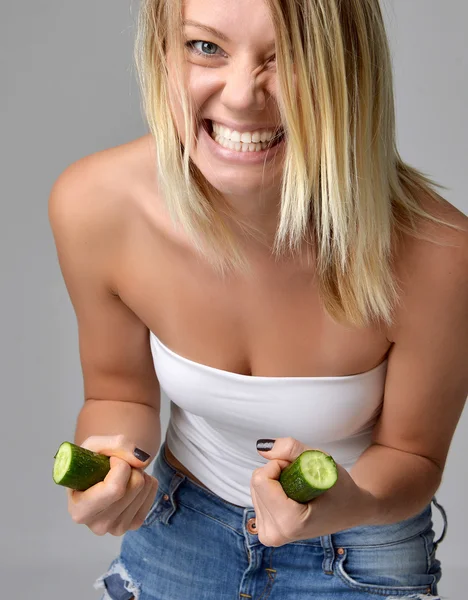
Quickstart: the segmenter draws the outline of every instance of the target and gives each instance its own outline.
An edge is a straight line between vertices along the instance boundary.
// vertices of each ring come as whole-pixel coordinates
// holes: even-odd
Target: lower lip
[[[212,153],[219,158],[231,163],[246,164],[263,164],[275,158],[279,151],[283,150],[284,146],[284,137],[273,147],[258,151],[250,151],[244,152],[231,150],[222,146],[215,141],[207,131],[205,125],[200,126],[201,132],[200,141],[206,143]]]

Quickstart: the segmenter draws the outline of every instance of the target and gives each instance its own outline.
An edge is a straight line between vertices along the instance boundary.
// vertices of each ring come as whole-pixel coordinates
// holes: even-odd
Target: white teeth
[[[233,142],[224,138],[224,137],[213,132],[211,137],[220,145],[231,150],[234,150],[238,152],[256,152],[267,149],[268,143],[251,143]]]
[[[228,128],[222,125],[212,121],[213,130],[213,134],[219,135],[227,141],[230,141],[235,143],[254,144],[263,143],[269,141],[274,137],[275,133],[273,130],[259,130],[252,132],[244,132],[242,133]]]

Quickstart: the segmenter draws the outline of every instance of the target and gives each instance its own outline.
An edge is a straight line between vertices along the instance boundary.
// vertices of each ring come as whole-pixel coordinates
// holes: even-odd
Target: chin
[[[200,171],[210,184],[220,193],[224,195],[237,196],[257,195],[266,190],[265,183],[262,179],[247,181],[246,178],[241,179],[239,176],[230,178],[224,178],[220,175],[215,178],[212,173],[207,173],[202,170]]]

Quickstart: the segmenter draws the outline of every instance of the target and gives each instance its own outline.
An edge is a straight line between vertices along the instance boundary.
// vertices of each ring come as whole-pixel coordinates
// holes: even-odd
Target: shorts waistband
[[[175,509],[175,495],[177,491],[177,500],[183,504],[207,515],[240,532],[247,521],[255,517],[255,510],[251,507],[240,507],[227,501],[208,489],[201,486],[171,465],[165,456],[166,442],[163,442],[154,463],[153,474],[159,482],[162,491],[169,496]],[[434,497],[428,505],[417,515],[403,521],[388,525],[360,526],[334,533],[327,536],[305,539],[294,543],[326,547],[347,547],[380,545],[397,543],[421,534],[432,529],[432,503],[440,511],[443,521],[443,531],[435,543],[436,547],[444,538],[447,531],[447,518],[445,510]]]
[[[171,482],[173,486],[174,477],[179,478],[189,492],[185,494],[182,487],[178,493],[183,495],[186,502],[188,502],[191,495],[196,494],[196,503],[202,497],[225,509],[228,509],[239,515],[243,515],[245,511],[254,512],[253,507],[243,507],[233,504],[222,498],[207,488],[201,486],[169,463],[166,457],[165,452],[167,444],[164,441],[155,460],[153,470],[153,474],[166,492],[170,492]]]

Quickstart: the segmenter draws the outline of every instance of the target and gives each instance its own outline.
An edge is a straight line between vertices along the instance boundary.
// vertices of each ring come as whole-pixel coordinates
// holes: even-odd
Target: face
[[[261,190],[269,194],[280,187],[284,145],[277,99],[277,80],[274,30],[269,10],[262,0],[188,0],[184,3],[185,83],[189,98],[195,108],[196,120],[194,124],[197,140],[191,151],[191,158],[207,180],[224,195],[258,195]],[[184,144],[184,128],[182,112],[173,88],[171,94],[172,108],[179,134]],[[177,68],[170,50],[168,54],[168,73]]]

